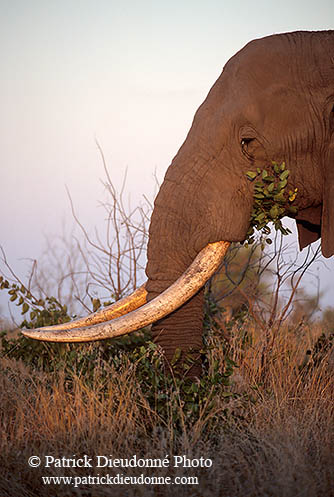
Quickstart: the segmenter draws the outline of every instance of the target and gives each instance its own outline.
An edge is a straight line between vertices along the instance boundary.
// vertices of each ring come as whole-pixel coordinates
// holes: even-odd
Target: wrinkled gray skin
[[[221,75],[196,113],[192,126],[184,143],[170,165],[156,200],[150,227],[147,272],[148,280],[147,287],[149,300],[156,296],[178,278],[200,250],[208,243],[221,240],[235,242],[244,240],[248,229],[252,203],[252,185],[244,174],[252,168],[268,166],[273,160],[279,163],[285,161],[290,172],[290,185],[299,189],[295,204],[300,210],[296,219],[301,249],[321,237],[323,256],[328,257],[334,253],[334,31],[320,32],[297,32],[271,36],[251,42],[227,62]],[[176,348],[198,350],[202,344],[203,296],[203,290],[178,310],[155,324],[153,330],[156,342],[162,345],[168,360],[172,357]]]

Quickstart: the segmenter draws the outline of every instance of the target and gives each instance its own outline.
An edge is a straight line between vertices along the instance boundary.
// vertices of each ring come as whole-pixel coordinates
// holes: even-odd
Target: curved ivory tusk
[[[68,329],[60,331],[54,331],[54,327],[47,327],[31,330],[21,330],[25,336],[39,340],[59,342],[82,342],[100,340],[106,339],[126,334],[144,327],[166,316],[178,308],[190,299],[208,280],[218,268],[224,257],[230,244],[229,242],[221,241],[209,244],[200,252],[186,271],[168,288],[153,300],[128,314],[103,324],[97,324],[89,327]]]
[[[51,330],[58,331],[90,326],[112,320],[130,312],[140,307],[146,303],[147,292],[145,288],[145,284],[144,284],[138,288],[130,295],[125,297],[106,307],[88,315],[88,316],[64,323],[53,325]],[[50,329],[51,327],[46,327]]]

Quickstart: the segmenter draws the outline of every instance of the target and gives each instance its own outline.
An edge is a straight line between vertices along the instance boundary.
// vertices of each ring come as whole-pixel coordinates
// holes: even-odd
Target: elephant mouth
[[[39,340],[55,342],[84,342],[102,340],[123,335],[145,327],[173,312],[184,304],[201,289],[219,267],[228,249],[230,242],[220,241],[206,245],[183,274],[169,287],[150,302],[146,303],[146,295],[145,284],[139,288],[131,295],[99,311],[77,320],[67,323],[35,329],[21,330],[24,336]]]

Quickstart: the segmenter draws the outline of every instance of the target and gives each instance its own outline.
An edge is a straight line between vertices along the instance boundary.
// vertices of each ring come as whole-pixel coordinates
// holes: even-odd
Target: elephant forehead
[[[265,128],[268,133],[272,125],[278,132],[281,122],[287,132],[290,125],[298,129],[303,121],[305,125],[315,118],[314,114],[321,111],[324,100],[323,92],[309,91],[296,76],[296,69],[284,72],[284,77],[280,76],[282,71],[277,66],[272,70],[262,61],[252,61],[247,58],[247,63],[242,65],[236,60],[230,70],[225,68],[218,85],[220,88],[216,90],[215,94],[220,96],[220,104],[216,112],[220,117],[225,126],[240,127],[250,123],[259,131]],[[303,115],[303,120],[299,119],[301,111]],[[214,118],[214,112],[211,117]]]
[[[224,69],[222,76],[230,81],[230,87],[240,89],[240,84],[244,88],[245,84],[258,90],[272,87],[273,83],[279,83],[284,86],[302,89],[306,87],[316,88],[328,85],[332,86],[332,78],[334,74],[333,54],[334,48],[334,31],[330,32],[297,32],[270,36],[250,42],[233,57],[229,60]]]
[[[295,130],[299,129],[301,125],[306,125],[311,117],[311,113],[316,109],[310,105],[311,96],[307,93],[301,92],[296,88],[279,83],[273,82],[274,83],[258,92],[254,89],[249,88],[247,102],[244,107],[243,112],[250,122],[265,129],[269,132],[272,125],[276,131],[287,132],[290,126]],[[303,120],[300,119],[300,112],[303,112]]]
[[[239,81],[232,90],[232,94],[225,92],[215,110],[206,121],[207,126],[204,132],[210,133],[210,139],[214,139],[212,129],[221,143],[228,144],[229,136],[231,135],[240,139],[247,136],[247,129],[254,131],[254,136],[248,136],[252,138],[261,135],[269,135],[270,131],[284,133],[304,127],[313,120],[317,106],[310,105],[311,96],[307,93],[301,92],[295,88],[274,81],[266,87],[258,87],[245,80],[243,84]],[[304,120],[299,119],[302,111]],[[241,136],[244,130],[246,136]]]

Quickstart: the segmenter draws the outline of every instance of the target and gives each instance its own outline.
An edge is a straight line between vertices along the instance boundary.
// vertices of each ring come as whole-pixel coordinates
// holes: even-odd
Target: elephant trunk
[[[146,286],[148,300],[153,299],[172,284],[188,266],[193,259],[206,245],[220,240],[237,241],[243,240],[248,229],[252,202],[246,179],[236,175],[229,167],[228,175],[222,175],[221,171],[230,160],[224,149],[218,152],[200,150],[199,146],[190,134],[169,168],[156,200],[151,220],[148,249],[148,263],[146,269],[148,280]],[[152,328],[154,339],[163,349],[168,361],[172,361],[178,348],[186,356],[189,352],[196,361],[202,346],[204,303],[204,291],[202,287],[193,297],[175,311],[154,324]],[[198,361],[195,367],[199,373]],[[189,373],[194,376],[194,370]]]
[[[153,300],[174,282],[185,270],[198,251],[210,241],[207,235],[202,230],[202,222],[207,223],[204,212],[200,207],[200,199],[204,194],[199,189],[201,185],[200,178],[201,168],[197,162],[198,171],[193,161],[189,160],[184,162],[183,167],[177,166],[173,175],[174,164],[170,167],[157,197],[151,220],[148,249],[148,260],[146,271],[148,278],[146,285],[148,302]],[[195,363],[195,370],[191,374],[200,373],[198,357],[202,344],[203,316],[204,302],[204,290],[202,286],[193,297],[172,313],[152,325],[152,333],[154,341],[162,347],[167,362],[171,363],[178,352],[182,352],[180,359],[181,364],[187,354]],[[205,236],[201,242],[201,234]],[[173,162],[178,162],[176,157]],[[183,173],[180,177],[179,171]]]

